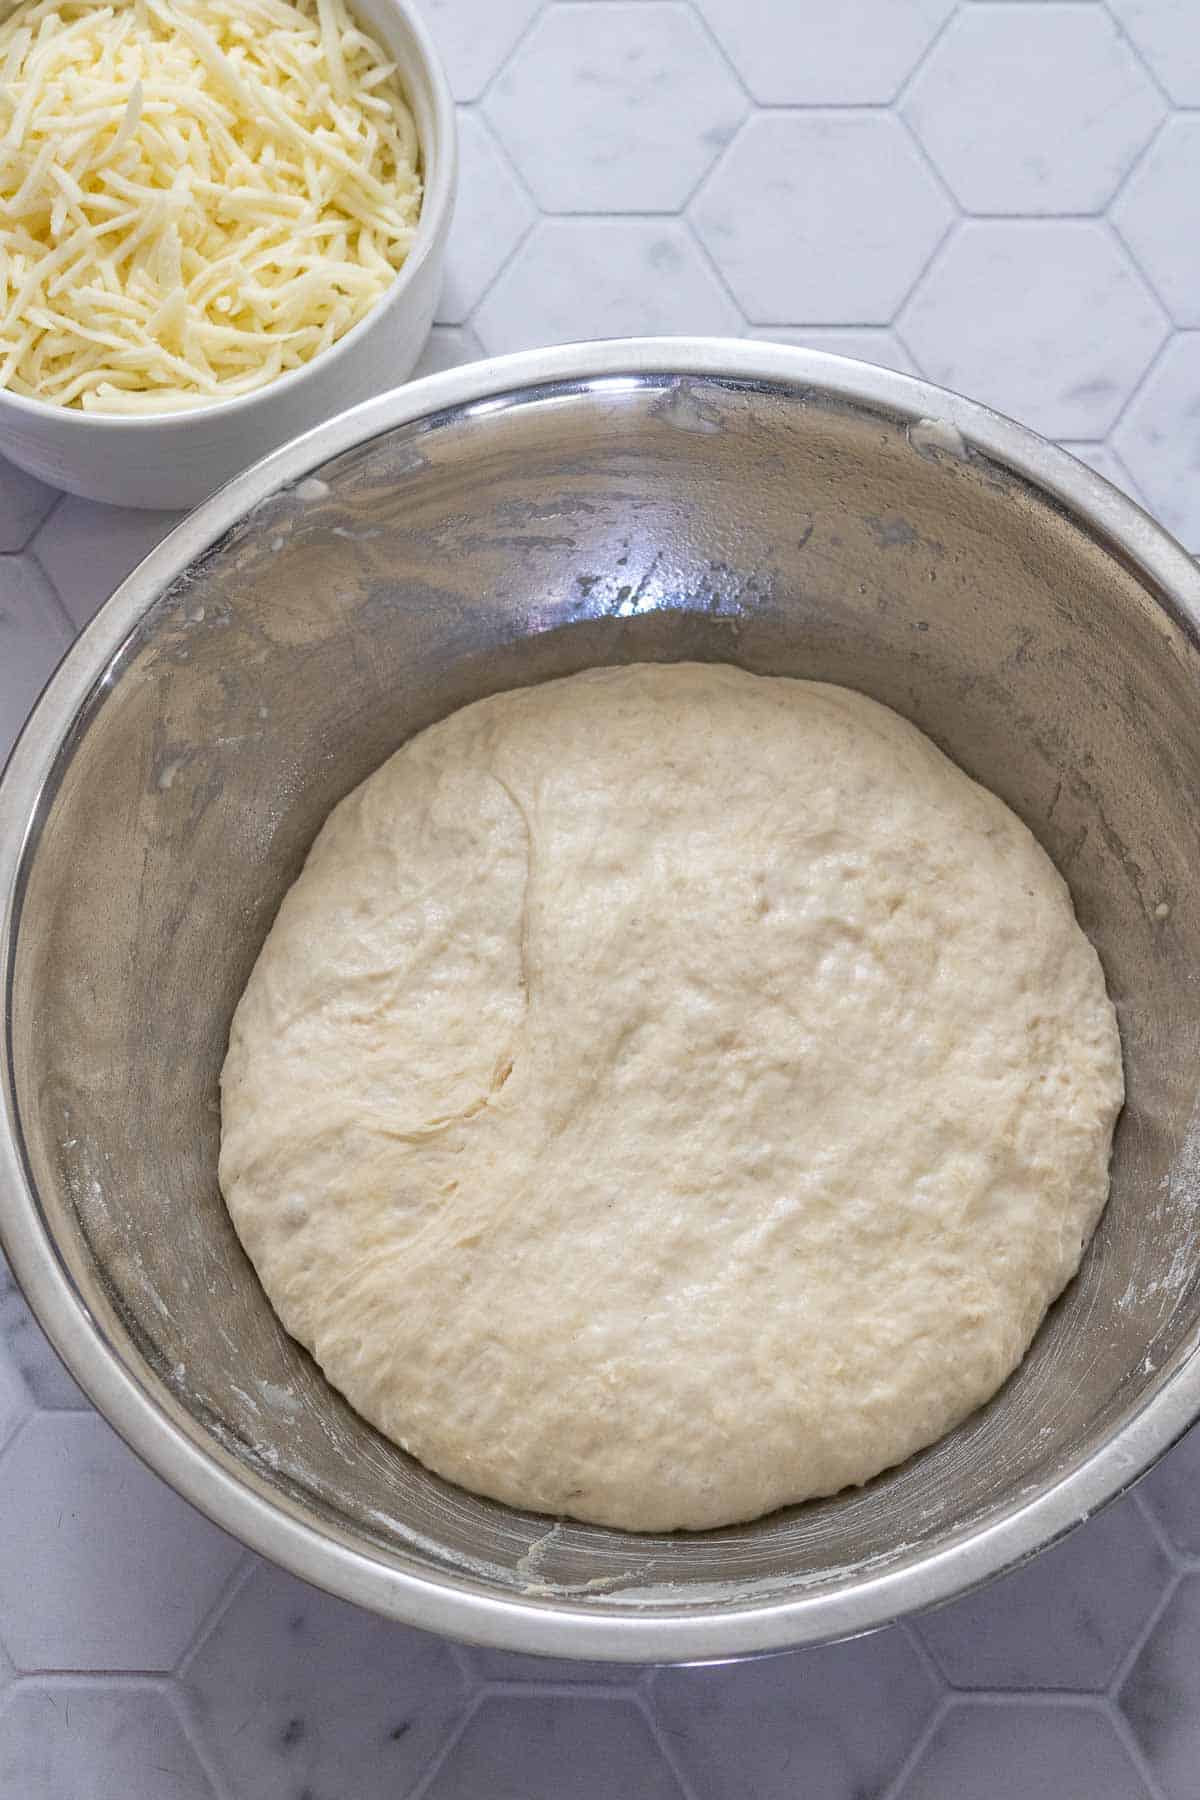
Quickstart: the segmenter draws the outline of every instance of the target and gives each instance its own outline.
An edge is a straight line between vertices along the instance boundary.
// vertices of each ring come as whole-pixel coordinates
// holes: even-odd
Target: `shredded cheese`
[[[422,196],[416,129],[392,63],[338,0],[25,0],[0,25],[0,388],[93,413],[168,413],[253,391],[336,343],[373,306],[405,261],[414,237]]]

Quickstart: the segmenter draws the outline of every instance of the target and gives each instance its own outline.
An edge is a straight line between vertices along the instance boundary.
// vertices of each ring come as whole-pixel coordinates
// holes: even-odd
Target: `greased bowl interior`
[[[681,340],[576,347],[507,359],[436,377],[331,421],[240,478],[180,527],[100,612],[44,695],[0,788],[0,874],[5,902],[7,1130],[0,1135],[3,1241],[43,1323],[91,1396],[152,1465],[226,1527],[311,1580],[389,1614],[475,1640],[562,1655],[657,1659],[717,1657],[851,1633],[958,1592],[1033,1552],[1130,1483],[1200,1410],[1195,1232],[1200,1176],[1196,1048],[1200,1027],[1200,677],[1196,571],[1177,545],[1099,478],[1011,422],[908,378],[796,349]],[[329,808],[412,732],[477,696],[601,663],[682,657],[848,683],[899,709],[1019,812],[1067,876],[1120,1012],[1130,1098],[1116,1139],[1111,1202],[1078,1279],[1052,1311],[1025,1363],[992,1403],[945,1440],[859,1491],[706,1535],[636,1536],[514,1512],[446,1485],[360,1422],[278,1325],[226,1217],[217,1186],[218,1078],[231,1013],[280,899]]]

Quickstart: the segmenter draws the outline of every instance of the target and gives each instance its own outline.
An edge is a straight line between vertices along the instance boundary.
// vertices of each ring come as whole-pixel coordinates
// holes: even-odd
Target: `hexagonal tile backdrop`
[[[1200,229],[1200,117],[1181,115],[1170,119],[1129,179],[1112,212],[1113,221],[1178,326],[1200,326],[1200,290],[1197,286],[1195,264],[1189,252]]]
[[[426,1791],[430,1800],[560,1800],[567,1795],[583,1795],[592,1800],[684,1800],[683,1793],[645,1709],[632,1697],[575,1693],[546,1694],[533,1691],[519,1697],[485,1694]]]
[[[441,46],[461,116],[461,189],[438,320],[417,374],[539,343],[629,333],[740,333],[860,358],[962,389],[1056,437],[1102,478],[1129,492],[1200,554],[1200,0],[418,0]],[[655,1671],[466,1650],[377,1620],[317,1593],[243,1551],[150,1476],[88,1407],[0,1264],[0,1796],[8,1800],[673,1800],[1195,1800],[1200,1774],[1200,1432],[1180,1446],[1141,1488],[1020,1572],[925,1618],[847,1645],[731,1666]],[[0,757],[55,662],[109,593],[175,520],[67,499],[0,461]]]
[[[1113,233],[1103,222],[1072,220],[967,220],[933,261],[899,318],[900,335],[922,368],[942,385],[960,389],[1056,438],[1103,438],[1116,422],[1135,385],[1166,338],[1168,327],[1162,308]]]
[[[947,1680],[958,1689],[1104,1690],[1113,1680],[1129,1647],[1156,1608],[1172,1576],[1172,1566],[1146,1516],[1133,1499],[1125,1499],[1100,1514],[1085,1532],[1079,1531],[997,1585],[929,1613],[915,1627]],[[1109,1571],[1103,1584],[1095,1580],[1099,1565]],[[1050,1592],[1056,1601],[1052,1609],[1045,1604]]]
[[[196,1800],[212,1792],[208,1777],[165,1686],[144,1681],[100,1681],[72,1677],[24,1682],[0,1703],[0,1791],[7,1795],[53,1795],[72,1800],[116,1800],[117,1796],[153,1795],[154,1800]]]
[[[186,1650],[242,1558],[236,1543],[202,1519],[132,1455],[107,1424],[94,1413],[37,1412],[11,1442],[5,1458],[6,1529],[0,1536],[0,1633],[13,1664],[23,1670],[171,1670]],[[23,1604],[36,1568],[37,1605]]]
[[[906,1791],[916,1800],[994,1800],[997,1795],[1060,1796],[1076,1800],[1156,1800],[1155,1792],[1109,1709],[1072,1700],[1056,1704],[967,1702],[953,1705],[944,1713],[908,1776]]]
[[[691,221],[749,321],[759,324],[790,324],[798,316],[813,324],[889,323],[951,221],[951,206],[900,119],[877,111],[814,109],[800,113],[764,112],[747,122],[690,208]]]
[[[1200,1709],[1200,1658],[1196,1655],[1200,1637],[1200,1576],[1191,1573],[1181,1580],[1119,1691],[1120,1706],[1151,1771],[1168,1800],[1190,1800],[1195,1793],[1197,1768],[1195,1722]]]
[[[784,1795],[790,1770],[800,1771],[811,1792],[832,1799],[882,1792],[919,1737],[936,1704],[940,1686],[904,1629],[892,1629],[847,1643],[727,1666],[659,1671],[650,1688],[664,1738],[697,1790],[713,1800],[743,1800],[744,1795]]]
[[[843,0],[839,5],[780,5],[777,0],[694,0],[755,100],[766,105],[844,105],[885,103],[892,99],[954,9],[954,0]]]
[[[485,110],[519,166],[537,203],[548,213],[671,212],[684,204],[720,149],[731,139],[747,109],[745,93],[689,6],[677,0],[589,0],[564,2],[545,11],[516,58],[485,100]]]
[[[1023,214],[1092,213],[1102,209],[1165,115],[1165,102],[1141,62],[1100,6],[1028,0],[1024,3],[983,4],[961,9],[915,78],[902,110],[962,207],[973,214]]]
[[[1191,0],[1108,0],[1113,14],[1171,101],[1180,106],[1200,106],[1200,41],[1195,28],[1195,13]]]
[[[307,1787],[314,1794],[346,1792],[358,1800],[384,1800],[407,1791],[426,1770],[465,1708],[466,1688],[460,1664],[451,1648],[438,1638],[397,1627],[319,1593],[281,1571],[260,1565],[236,1591],[185,1665],[181,1676],[201,1736],[235,1791],[254,1795],[256,1800],[288,1800]]]

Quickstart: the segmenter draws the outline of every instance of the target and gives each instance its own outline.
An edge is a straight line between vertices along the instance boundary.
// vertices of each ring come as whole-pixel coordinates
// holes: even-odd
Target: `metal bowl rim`
[[[1060,1482],[995,1522],[899,1570],[864,1574],[844,1589],[700,1610],[595,1613],[529,1596],[483,1593],[467,1579],[397,1569],[302,1522],[208,1455],[122,1364],[60,1259],[26,1163],[16,1105],[11,1026],[14,964],[25,867],[36,848],[56,762],[81,708],[144,613],[195,560],[262,502],[347,450],[413,421],[500,411],[546,397],[548,390],[655,386],[674,378],[724,380],[831,397],[911,424],[928,418],[953,427],[972,448],[1032,481],[1137,568],[1190,639],[1200,644],[1200,573],[1189,554],[1136,504],[1066,452],[991,409],[913,377],[801,347],[737,340],[680,337],[604,341],[517,353],[433,375],[372,399],[314,428],[239,475],[176,527],[121,585],[65,656],[35,706],[0,779],[0,960],[4,971],[5,1031],[0,1128],[0,1244],[50,1341],[94,1404],[145,1462],[208,1517],[260,1553],[329,1592],[415,1626],[486,1645],[557,1657],[672,1662],[735,1657],[855,1635],[961,1594],[1027,1559],[1131,1486],[1200,1415],[1200,1358],[1187,1353],[1160,1391]]]

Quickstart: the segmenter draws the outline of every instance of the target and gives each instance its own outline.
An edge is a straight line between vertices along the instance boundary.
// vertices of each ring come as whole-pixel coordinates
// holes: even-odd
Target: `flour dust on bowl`
[[[676,1660],[725,1656],[850,1634],[951,1596],[1028,1556],[1126,1487],[1200,1412],[1200,1297],[1193,1248],[1200,1166],[1196,1079],[1200,756],[1200,577],[1185,554],[1133,505],[1062,452],[982,408],[896,374],[793,348],[681,340],[566,347],[440,375],[331,421],[240,478],[175,531],[105,607],[50,683],[0,787],[0,866],[5,902],[7,1126],[0,1144],[4,1244],[43,1324],[94,1400],[155,1469],[231,1531],[312,1581],[393,1616],[481,1642],[565,1656]],[[330,808],[412,733],[480,696],[603,664],[688,660],[840,682],[896,708],[1023,817],[1066,877],[1119,1011],[1129,1098],[1115,1141],[1111,1200],[1077,1279],[1050,1312],[1026,1360],[993,1401],[950,1436],[864,1487],[721,1531],[632,1535],[510,1510],[442,1482],[359,1420],[277,1322],[234,1235],[217,1187],[218,1077],[233,1010],[283,894]]]

